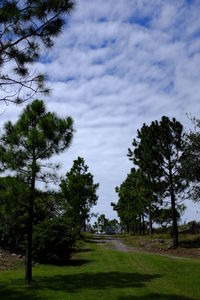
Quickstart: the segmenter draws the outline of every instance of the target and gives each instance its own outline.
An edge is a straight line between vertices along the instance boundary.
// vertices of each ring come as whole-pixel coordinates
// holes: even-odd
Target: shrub
[[[42,263],[65,264],[70,258],[74,249],[74,245],[75,241],[74,234],[72,230],[70,220],[62,217],[54,217],[44,221],[35,227],[33,235],[33,259],[38,262]]]

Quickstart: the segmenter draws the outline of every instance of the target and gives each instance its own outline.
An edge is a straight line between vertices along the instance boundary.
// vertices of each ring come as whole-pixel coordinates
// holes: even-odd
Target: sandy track
[[[94,234],[93,237],[93,241],[99,244],[103,247],[123,252],[136,252],[149,253],[175,259],[179,258],[192,259],[200,259],[200,248],[198,249],[171,249],[163,250],[165,249],[147,248],[149,249],[138,247],[132,247],[127,245],[119,238],[114,236],[102,234]]]
[[[136,248],[130,247],[125,244],[122,240],[116,237],[108,235],[101,235],[95,234],[93,237],[95,242],[96,242],[107,248],[123,252],[136,252],[137,250]]]

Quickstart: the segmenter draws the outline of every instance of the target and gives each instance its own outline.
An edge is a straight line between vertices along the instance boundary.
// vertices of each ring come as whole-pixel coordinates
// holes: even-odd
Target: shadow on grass
[[[42,300],[46,300],[49,298],[42,298],[39,296],[35,295],[35,292],[30,288],[29,287],[18,289],[18,287],[11,286],[13,287],[9,288],[9,286],[1,286],[0,284],[0,299],[5,300]],[[21,287],[22,282],[19,283],[21,283],[20,285]]]
[[[81,266],[92,262],[92,260],[82,259],[74,259],[72,258],[65,262],[41,262],[42,266],[43,265],[49,266],[48,265],[60,267],[75,266]],[[37,265],[37,262],[33,264],[33,265]]]
[[[161,294],[155,293],[151,293],[143,296],[123,296],[118,298],[117,300],[194,300],[194,298],[185,297],[185,296],[170,294],[172,295]]]
[[[49,299],[48,296],[40,296],[38,299],[37,292],[40,293],[44,292],[47,295],[55,295],[56,292],[63,292],[69,295],[77,292],[81,292],[84,296],[84,291],[89,289],[94,290],[106,290],[114,288],[122,289],[131,288],[140,288],[144,287],[146,283],[151,281],[157,278],[161,278],[159,274],[151,275],[147,274],[115,272],[102,273],[85,273],[66,275],[60,275],[60,274],[52,276],[51,275],[44,277],[35,275],[32,283],[30,287],[25,287],[22,279],[12,280],[9,288],[9,285],[5,286],[1,285],[0,288],[0,299],[4,300],[13,299],[28,300]]]
[[[82,259],[73,259],[69,260],[67,264],[64,266],[81,266],[92,262],[92,260]]]
[[[93,251],[93,249],[85,248],[79,248],[81,249],[77,249],[76,248],[75,253],[85,253]]]
[[[13,300],[19,299],[20,300],[47,300],[51,298],[56,294],[60,292],[65,293],[67,297],[73,293],[80,292],[84,295],[84,290],[88,291],[88,289],[95,290],[107,290],[115,288],[122,290],[128,288],[143,288],[145,285],[162,276],[158,274],[151,275],[149,274],[114,272],[102,272],[100,273],[85,273],[66,275],[57,275],[45,277],[39,276],[35,276],[32,285],[29,287],[24,287],[23,281],[18,279],[12,281],[10,287],[1,285],[0,288],[0,299]],[[144,296],[122,296],[116,299],[121,300],[193,300],[192,298],[176,295],[168,295],[155,293],[151,293]],[[36,296],[38,292],[41,296]],[[45,295],[42,295],[43,291]]]
[[[122,289],[126,288],[137,287],[137,288],[144,287],[146,283],[161,277],[159,274],[152,275],[146,274],[134,273],[112,272],[102,272],[100,273],[89,273],[66,275],[56,275],[49,277],[37,277],[33,285],[37,288],[43,288],[41,289],[47,288],[52,290],[57,291],[61,290],[67,292],[71,292],[71,293],[90,288],[94,290],[95,289],[100,290],[105,289],[103,290],[114,288],[118,288]]]

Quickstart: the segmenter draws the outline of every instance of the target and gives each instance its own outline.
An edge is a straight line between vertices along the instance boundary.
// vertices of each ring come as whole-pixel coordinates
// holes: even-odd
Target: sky
[[[164,115],[177,118],[184,126],[186,130],[192,127],[187,113],[200,118],[200,1],[168,0],[77,0],[75,9],[66,19],[66,24],[61,35],[55,41],[55,46],[47,52],[44,48],[42,59],[33,66],[37,71],[44,72],[48,75],[48,84],[53,91],[49,97],[37,96],[44,100],[49,110],[54,111],[61,117],[71,116],[74,120],[75,133],[71,147],[64,153],[53,159],[62,164],[60,174],[64,175],[71,167],[74,159],[79,156],[83,157],[91,172],[94,176],[94,181],[100,183],[98,192],[99,198],[97,206],[92,211],[104,214],[111,219],[117,216],[109,203],[118,201],[115,187],[120,185],[127,175],[133,165],[128,159],[127,152],[143,123],[150,124],[151,121],[158,120]],[[15,121],[23,107],[17,107],[10,103],[0,120],[0,125],[9,120]],[[194,205],[190,200],[186,202],[188,208],[182,220],[187,221],[195,219],[200,220],[200,204]],[[6,108],[1,106],[2,113]]]

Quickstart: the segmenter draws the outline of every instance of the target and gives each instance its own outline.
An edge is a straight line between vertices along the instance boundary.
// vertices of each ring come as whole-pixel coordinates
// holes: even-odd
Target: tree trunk
[[[142,216],[140,214],[139,219],[139,233],[141,236],[142,232]]]
[[[178,246],[178,233],[177,218],[175,203],[175,198],[174,193],[172,190],[171,196],[171,200],[172,212],[173,228],[173,246],[176,247]]]
[[[33,199],[30,199],[29,206],[28,222],[27,229],[27,237],[26,254],[26,259],[25,276],[25,283],[30,283],[32,280],[32,231],[33,213]],[[32,198],[31,196],[30,198]]]
[[[86,232],[86,219],[84,217],[83,226],[83,231]]]
[[[152,214],[151,207],[151,203],[149,203],[149,235],[152,235]]]
[[[31,184],[31,188],[29,202],[28,220],[27,229],[27,236],[26,255],[25,276],[25,283],[27,284],[31,283],[32,279],[32,239],[33,221],[33,206],[35,190],[35,172],[33,172],[32,175]]]
[[[136,233],[136,221],[135,219],[132,227],[133,227],[133,232]]]
[[[142,232],[144,236],[145,234],[145,227],[144,216],[144,212],[142,215]]]
[[[127,224],[127,233],[131,232],[130,231],[130,227],[128,222]]]
[[[171,161],[169,161],[169,172],[170,190],[171,201],[172,217],[172,223],[173,223],[172,227],[173,243],[173,247],[177,247],[178,245],[178,233],[177,218],[176,207],[175,196],[173,182],[171,166]]]

